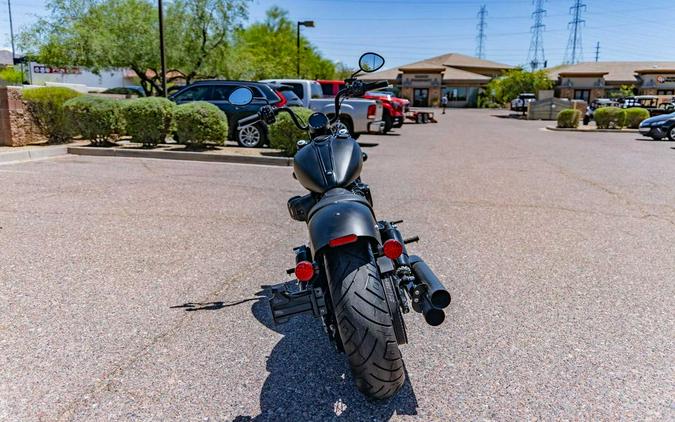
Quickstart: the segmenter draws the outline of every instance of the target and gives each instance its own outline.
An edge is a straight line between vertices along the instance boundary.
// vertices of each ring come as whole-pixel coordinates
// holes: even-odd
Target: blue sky
[[[315,20],[316,28],[303,28],[303,32],[325,56],[333,60],[354,63],[361,52],[368,50],[380,52],[387,60],[387,68],[450,52],[474,55],[476,48],[477,13],[481,5],[487,5],[486,59],[515,65],[526,63],[530,39],[531,13],[533,9],[532,0],[434,0],[418,1],[394,0],[252,0],[250,7],[250,21],[261,20],[269,7],[276,5],[288,10],[293,20]],[[587,10],[582,16],[587,22],[582,29],[583,59],[594,60],[596,42],[600,41],[600,60],[675,60],[675,0],[585,0]],[[549,0],[544,3],[548,13],[545,19],[544,48],[550,67],[562,61],[569,36],[568,23],[570,19],[569,9],[575,0]],[[34,21],[36,15],[45,14],[45,0],[11,0],[15,25],[15,29]],[[9,26],[6,0],[0,0],[0,46],[9,47]]]

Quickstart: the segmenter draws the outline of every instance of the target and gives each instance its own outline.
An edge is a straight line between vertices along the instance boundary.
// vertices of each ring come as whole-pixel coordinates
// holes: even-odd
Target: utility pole
[[[297,21],[297,30],[296,43],[297,48],[296,67],[296,75],[299,79],[300,75],[300,26],[311,27],[315,27],[314,21]]]
[[[485,29],[487,26],[486,20],[487,14],[486,6],[484,4],[480,9],[478,14],[479,22],[477,26],[478,32],[477,39],[478,43],[476,51],[476,56],[482,60],[485,56],[485,40],[486,38]]]
[[[564,62],[567,64],[575,64],[581,61],[583,56],[582,46],[581,29],[582,25],[586,22],[581,17],[582,12],[586,11],[587,7],[581,0],[575,0],[574,5],[570,9],[570,13],[573,18],[569,23],[570,31],[570,35],[566,49]]]
[[[595,62],[598,62],[599,60],[600,46],[600,42],[598,41],[596,45],[595,54]]]
[[[167,90],[166,81],[167,77],[166,72],[165,53],[164,34],[163,11],[162,0],[158,0],[159,23],[160,53],[161,77],[162,96],[165,97],[167,96]]]
[[[12,55],[13,63],[16,56],[15,49],[15,45],[13,29],[13,24],[11,6],[11,0],[7,0],[8,6],[9,19],[10,31],[11,47],[12,51]]]
[[[528,56],[528,62],[530,65],[532,71],[536,70],[541,66],[546,67],[547,62],[545,58],[543,43],[543,33],[545,29],[545,25],[543,23],[543,18],[546,14],[546,10],[542,7],[545,0],[532,0],[536,10],[531,14],[534,20],[534,24],[531,28],[532,36]]]

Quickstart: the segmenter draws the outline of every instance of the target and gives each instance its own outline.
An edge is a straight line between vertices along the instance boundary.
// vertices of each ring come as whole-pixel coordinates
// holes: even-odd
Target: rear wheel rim
[[[334,126],[336,131],[336,133],[338,133],[342,130],[344,130],[349,134],[351,134],[348,126],[345,124],[341,122],[337,122]]]
[[[670,130],[670,138],[673,140],[675,140],[675,126],[673,126]]]
[[[246,147],[256,147],[260,142],[261,135],[260,131],[257,127],[253,126],[249,126],[241,129],[239,133],[239,140],[242,145]]]

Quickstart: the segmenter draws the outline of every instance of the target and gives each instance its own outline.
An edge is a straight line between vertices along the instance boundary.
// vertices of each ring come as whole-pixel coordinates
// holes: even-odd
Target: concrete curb
[[[545,129],[553,131],[567,131],[571,132],[592,133],[639,133],[639,129],[593,129],[589,130],[570,128],[560,128],[548,126]]]
[[[0,164],[12,163],[16,162],[29,161],[49,158],[68,154],[68,147],[65,145],[60,145],[58,146],[52,146],[38,147],[16,151],[0,152]]]
[[[91,156],[121,157],[134,158],[144,158],[197,161],[234,163],[263,165],[286,166],[293,166],[293,159],[284,157],[253,156],[229,154],[214,154],[206,152],[193,152],[131,149],[117,148],[75,147],[67,147],[68,154]]]

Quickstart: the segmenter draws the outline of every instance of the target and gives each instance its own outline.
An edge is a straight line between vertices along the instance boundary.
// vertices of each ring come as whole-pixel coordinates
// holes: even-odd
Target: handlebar
[[[260,119],[260,115],[257,113],[255,113],[255,114],[239,120],[238,123],[239,126],[246,125],[250,122],[253,123],[259,120]]]

